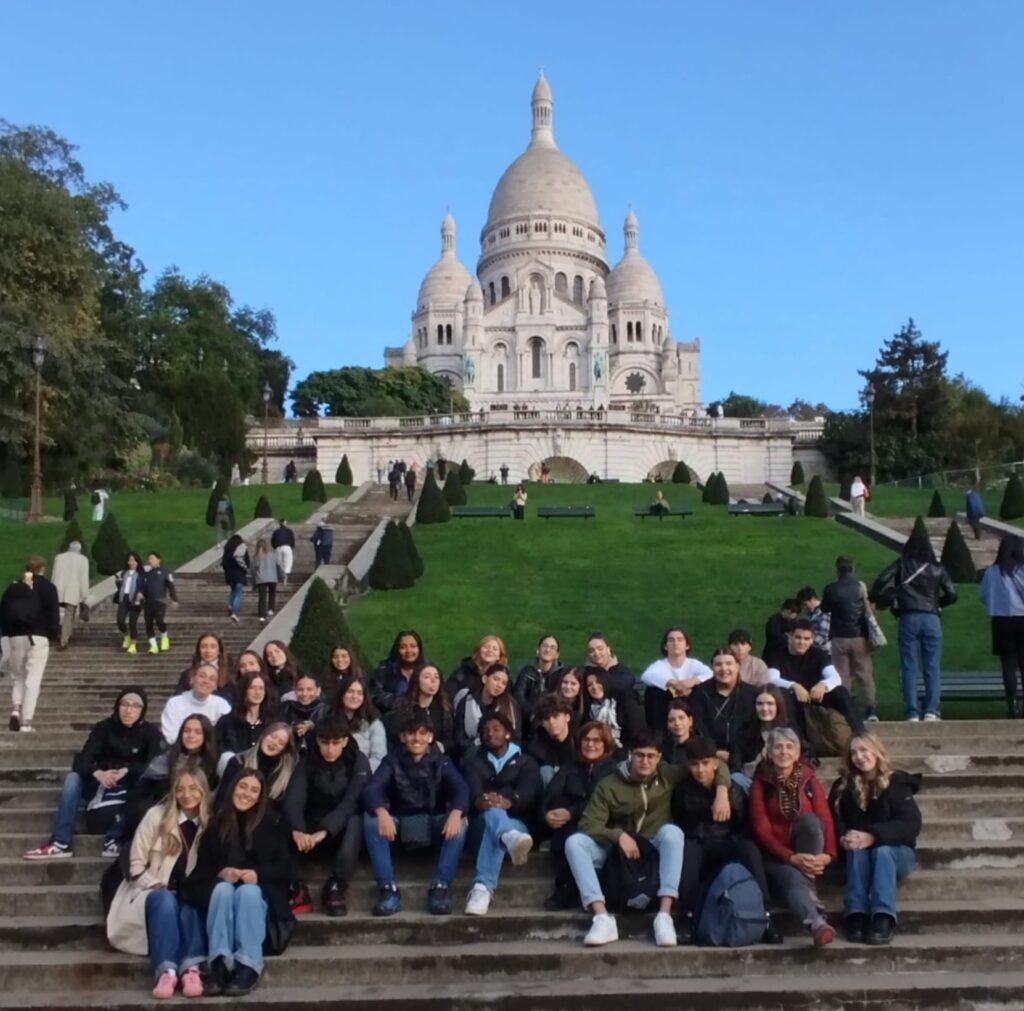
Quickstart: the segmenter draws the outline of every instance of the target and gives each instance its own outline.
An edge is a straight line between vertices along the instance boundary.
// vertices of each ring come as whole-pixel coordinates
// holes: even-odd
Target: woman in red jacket
[[[765,869],[773,895],[808,925],[815,947],[827,945],[835,938],[835,932],[824,917],[815,889],[815,882],[838,855],[835,829],[826,791],[810,766],[802,761],[800,738],[790,728],[779,728],[769,733],[766,745],[768,757],[755,772],[750,797],[750,818],[754,839],[765,853]]]

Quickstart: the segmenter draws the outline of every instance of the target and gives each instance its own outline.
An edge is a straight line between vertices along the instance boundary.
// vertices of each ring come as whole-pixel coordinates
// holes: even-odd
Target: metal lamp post
[[[34,523],[43,520],[42,497],[42,477],[40,452],[41,432],[41,371],[44,364],[47,350],[45,337],[38,332],[33,339],[31,355],[36,374],[35,397],[35,419],[34,456],[30,492],[30,501],[27,522]]]
[[[269,407],[272,391],[268,380],[264,386],[263,390],[264,416],[264,440],[262,466],[262,482],[265,486],[268,482],[269,469],[268,464],[269,431],[268,427]]]
[[[876,481],[876,471],[877,465],[875,439],[874,414],[875,393],[873,385],[869,385],[865,394],[865,399],[869,413],[869,485],[874,488]]]

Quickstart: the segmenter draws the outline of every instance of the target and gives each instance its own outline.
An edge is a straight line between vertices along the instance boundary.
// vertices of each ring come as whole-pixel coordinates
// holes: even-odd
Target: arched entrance
[[[586,468],[578,461],[570,457],[560,456],[552,456],[543,459],[538,467],[538,471],[546,466],[550,473],[550,480],[555,483],[584,483],[588,475]]]
[[[666,482],[670,482],[678,462],[677,460],[668,459],[657,464],[650,469],[646,477],[651,480],[660,480]]]

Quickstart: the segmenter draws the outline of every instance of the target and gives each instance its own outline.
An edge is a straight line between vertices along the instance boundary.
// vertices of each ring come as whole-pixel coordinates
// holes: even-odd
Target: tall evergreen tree
[[[417,525],[448,522],[450,518],[450,508],[441,490],[438,486],[433,471],[429,468],[417,506],[416,517]]]
[[[413,562],[408,551],[407,545],[398,529],[398,525],[391,520],[386,526],[368,575],[368,582],[371,587],[378,590],[388,590],[408,588],[414,586],[415,576]]]
[[[364,663],[366,659],[347,622],[344,612],[335,595],[321,578],[315,578],[312,582],[301,609],[298,621],[291,639],[290,647],[301,668],[307,670],[321,670],[328,665],[332,649],[337,645],[344,646]]]
[[[323,503],[327,501],[326,491],[322,477],[318,469],[314,468],[307,473],[304,480],[302,492],[302,500]]]
[[[1005,488],[999,512],[1000,518],[1004,520],[1012,520],[1024,517],[1024,485],[1019,474],[1012,473]]]
[[[805,515],[820,518],[829,518],[829,506],[822,481],[820,475],[814,475],[809,483],[806,495],[804,510]]]
[[[445,499],[449,506],[454,506],[465,505],[467,502],[467,496],[460,478],[460,472],[454,469],[449,472],[443,488],[443,494]]]
[[[976,581],[977,571],[970,550],[955,518],[949,526],[944,543],[941,558],[941,563],[948,573],[953,581],[957,583],[967,583]]]
[[[256,504],[254,511],[254,519],[267,518],[272,518],[274,514],[271,504],[265,495],[261,495]]]
[[[415,543],[412,531],[404,520],[400,520],[397,525],[399,534],[401,535],[405,545],[407,553],[412,565],[414,577],[418,579],[424,574],[424,563]]]
[[[939,518],[946,517],[947,513],[945,507],[942,497],[938,489],[935,489],[929,505],[928,514],[929,518]]]
[[[672,478],[672,483],[687,484],[691,484],[691,475],[688,466],[682,461],[678,461],[673,469]]]
[[[126,557],[131,549],[123,535],[113,511],[108,511],[102,521],[92,548],[97,570],[101,575],[108,576],[113,575],[124,566]]]
[[[790,478],[790,483],[791,487],[799,487],[805,483],[805,474],[801,461],[797,460],[793,462]]]
[[[703,485],[701,498],[704,503],[713,504],[713,494],[717,481],[717,472],[711,472]]]
[[[353,483],[353,477],[347,454],[343,455],[336,471],[336,483],[345,486],[351,486]]]
[[[475,470],[471,468],[467,461],[463,459],[458,470],[458,475],[462,488],[468,487],[471,483],[475,475]]]

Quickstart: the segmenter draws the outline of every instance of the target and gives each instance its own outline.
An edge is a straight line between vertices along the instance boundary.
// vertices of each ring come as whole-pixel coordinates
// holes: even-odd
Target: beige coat
[[[80,545],[76,542],[72,542],[67,551],[59,553],[54,560],[51,580],[57,592],[59,603],[76,607],[87,598],[89,591],[89,561],[82,553]]]

